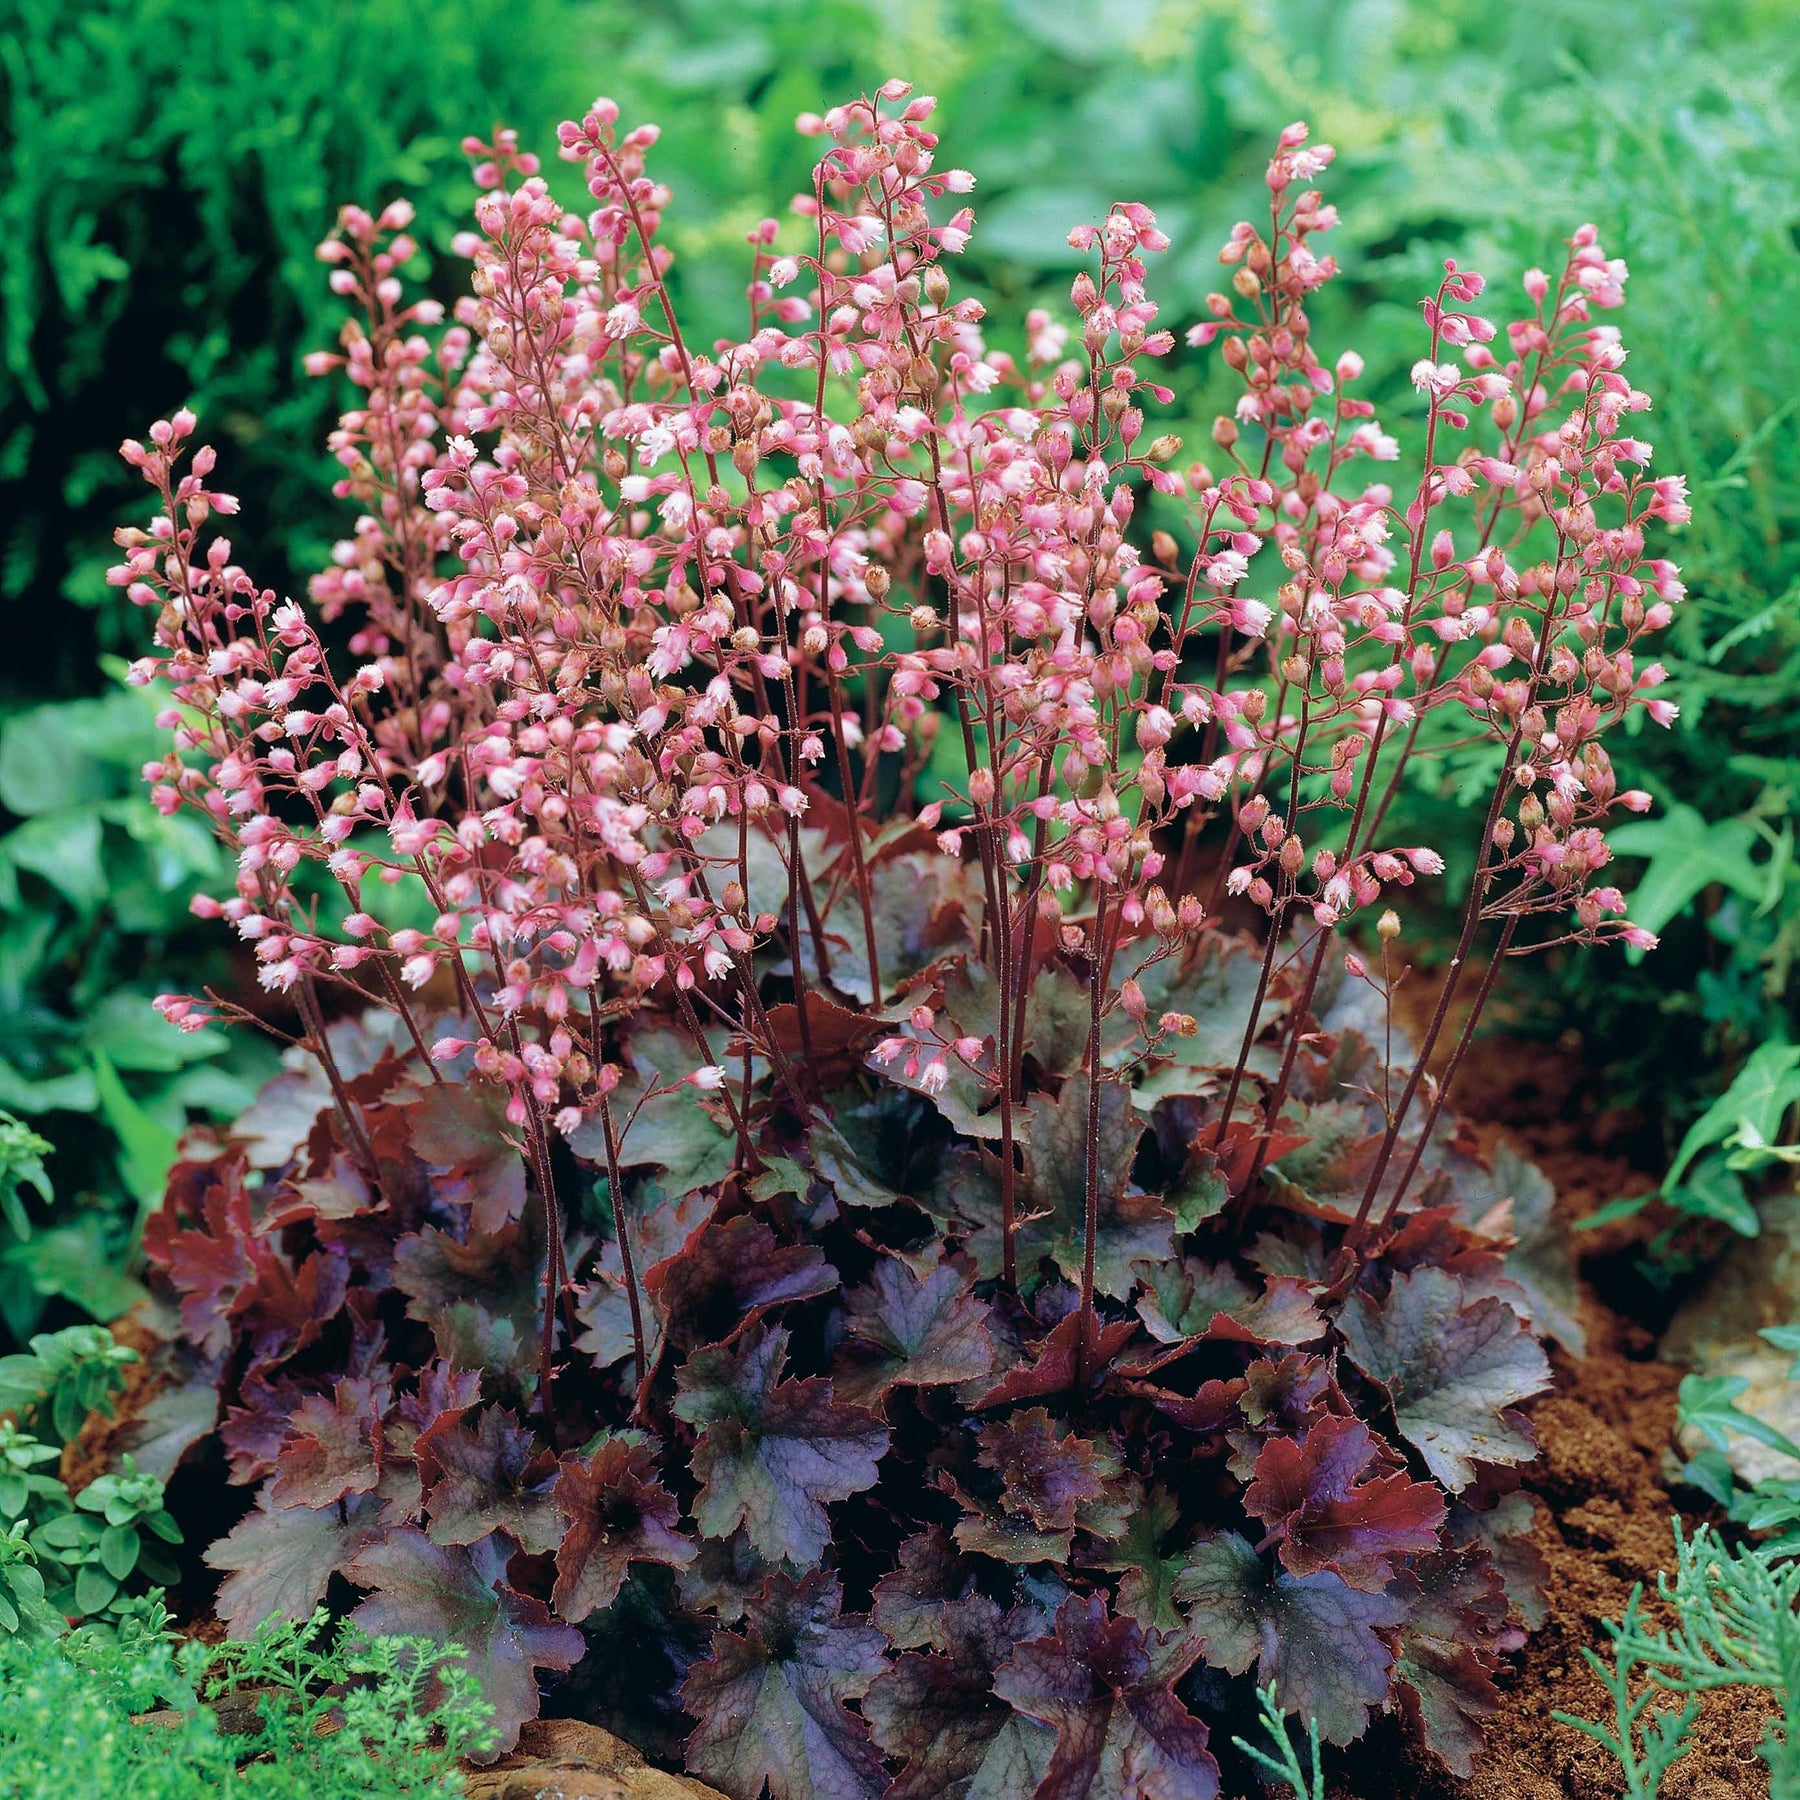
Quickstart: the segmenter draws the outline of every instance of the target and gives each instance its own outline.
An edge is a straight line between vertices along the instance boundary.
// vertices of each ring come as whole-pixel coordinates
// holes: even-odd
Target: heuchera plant
[[[158,620],[140,678],[169,684],[171,752],[149,771],[161,806],[199,808],[237,855],[237,891],[216,900],[296,1025],[292,1065],[226,1143],[194,1149],[149,1234],[250,1511],[209,1553],[230,1627],[306,1617],[341,1575],[362,1626],[466,1643],[508,1741],[538,1706],[538,1675],[586,1663],[558,1704],[608,1706],[634,1681],[695,1772],[736,1797],[1213,1795],[1228,1724],[1253,1729],[1258,1684],[1340,1746],[1397,1708],[1453,1770],[1471,1767],[1499,1656],[1537,1616],[1523,1405],[1550,1381],[1539,1333],[1579,1347],[1572,1275],[1536,1171],[1478,1155],[1443,1098],[1504,958],[1552,942],[1642,941],[1604,875],[1615,784],[1602,738],[1634,709],[1672,716],[1638,650],[1682,594],[1646,534],[1686,515],[1680,479],[1652,479],[1616,330],[1625,272],[1584,226],[1503,329],[1475,310],[1483,278],[1452,263],[1422,312],[1422,463],[1400,490],[1354,354],[1321,362],[1306,317],[1335,215],[1312,185],[1332,156],[1291,126],[1268,165],[1268,217],[1234,228],[1197,346],[1215,343],[1244,388],[1208,468],[1145,423],[1177,348],[1145,286],[1166,237],[1139,204],[1077,229],[1072,325],[1033,311],[1015,356],[951,284],[974,178],[938,165],[931,102],[898,83],[800,126],[824,141],[796,250],[756,227],[746,336],[704,348],[685,336],[670,294],[651,127],[622,131],[607,100],[560,133],[594,206],[567,212],[508,133],[478,145],[474,279],[451,320],[406,292],[409,208],[347,212],[321,254],[361,313],[332,357],[363,393],[333,441],[361,518],[305,606],[259,589],[209,523],[232,509],[184,412],[125,448],[161,501],[113,577]],[[1382,829],[1432,711],[1498,752],[1452,963],[1417,1047],[1395,1053],[1396,900],[1444,863]],[[223,999],[167,998],[173,1023],[248,1015]]]

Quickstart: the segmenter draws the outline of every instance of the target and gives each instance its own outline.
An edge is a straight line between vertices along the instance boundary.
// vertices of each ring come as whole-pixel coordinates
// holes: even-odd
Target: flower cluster
[[[888,1437],[875,1416],[780,1379],[788,1327],[743,1322],[824,1294],[805,1244],[861,1207],[898,1207],[927,1231],[921,1262],[885,1264],[800,1354],[875,1402],[886,1388],[833,1365],[833,1332],[887,1344],[921,1281],[961,1320],[978,1280],[1008,1351],[980,1356],[978,1410],[1061,1394],[1144,1395],[1162,1352],[1124,1356],[1137,1317],[1159,1344],[1326,1345],[1164,1401],[1204,1445],[1282,1417],[1306,1475],[1236,1447],[1267,1523],[1404,1481],[1405,1452],[1369,1439],[1332,1373],[1338,1349],[1381,1383],[1386,1308],[1461,1333],[1494,1292],[1443,1274],[1447,1083],[1425,1078],[1465,973],[1482,969],[1451,1074],[1505,957],[1552,942],[1646,941],[1605,879],[1607,818],[1648,800],[1618,790],[1602,739],[1634,709],[1674,716],[1640,650],[1682,594],[1647,535],[1686,516],[1680,479],[1651,477],[1618,332],[1593,316],[1622,303],[1625,272],[1584,226],[1503,329],[1478,310],[1484,279],[1452,262],[1422,311],[1420,462],[1406,489],[1352,353],[1320,361],[1306,307],[1336,266],[1315,244],[1337,221],[1315,185],[1333,153],[1290,126],[1268,167],[1268,218],[1235,226],[1220,255],[1231,276],[1186,344],[1215,346],[1244,389],[1207,466],[1151,423],[1184,351],[1150,295],[1166,233],[1134,202],[1076,230],[1070,319],[1030,312],[1018,355],[989,342],[982,303],[955,290],[974,177],[940,164],[932,101],[897,83],[800,125],[823,142],[792,249],[772,219],[750,233],[749,335],[703,348],[685,336],[670,289],[653,126],[624,130],[609,100],[559,132],[592,204],[569,210],[509,132],[478,142],[471,287],[452,313],[407,297],[410,209],[347,210],[320,254],[358,315],[315,371],[345,370],[361,394],[331,442],[360,518],[303,606],[258,588],[210,524],[233,509],[185,412],[125,448],[161,501],[112,578],[156,615],[156,649],[135,672],[169,686],[170,753],[148,771],[159,806],[200,808],[237,858],[236,891],[200,905],[232,923],[320,1063],[333,1124],[296,1158],[360,1194],[319,1209],[319,1294],[406,1292],[449,1362],[456,1332],[342,1221],[373,1205],[464,1248],[539,1221],[507,1255],[542,1281],[535,1391],[553,1445],[556,1371],[633,1358],[609,1423],[663,1421],[685,1453],[729,1410],[814,1415],[841,1468],[816,1491],[837,1500],[869,1488]],[[1366,1046],[1320,1061],[1326,1011],[1389,1006],[1393,901],[1445,869],[1440,850],[1383,835],[1413,761],[1470,739],[1491,744],[1493,772],[1449,981],[1403,1080],[1358,1085]],[[989,1557],[1024,1516],[1045,1544],[1110,1540],[1116,1456],[1093,1447],[1064,1495],[1032,1497],[1051,1422],[1039,1404],[984,1426],[970,1467],[937,1471],[968,1515],[955,1542]],[[1406,1556],[1451,1554],[1442,1511],[1408,1489],[1409,1524],[1372,1563],[1283,1550],[1284,1581],[1406,1582]],[[1089,1593],[1065,1604],[1042,1653],[1120,1671],[1141,1655]],[[826,1538],[759,1539],[754,1510],[720,1502],[694,1451],[698,1533],[807,1566]],[[1309,1225],[1256,1238],[1261,1301],[1226,1264],[1184,1262],[1177,1242],[1204,1228],[1230,1258],[1269,1205]],[[929,1126],[925,1167],[888,1159],[850,1116],[902,1103]],[[393,1115],[437,1118],[416,1156],[469,1210],[427,1225]],[[750,1609],[772,1638],[837,1599],[775,1570]],[[387,1060],[348,1065],[327,1022],[349,1004],[391,1016]],[[612,1241],[602,1253],[564,1217],[573,1166],[603,1173]],[[395,1393],[340,1392],[379,1479]],[[493,1099],[498,1150],[448,1120],[466,1086]],[[255,1239],[228,1169],[208,1241]],[[214,1336],[242,1310],[191,1243]],[[1472,1462],[1407,1431],[1450,1492],[1476,1481]],[[1390,1623],[1368,1615],[1370,1704],[1386,1695]],[[158,1005],[184,1028],[241,1007],[173,996]],[[660,1157],[675,1104],[708,1154]],[[734,1254],[772,1284],[754,1304],[729,1286]],[[1251,950],[1218,923],[1230,908],[1262,925]],[[687,1184],[641,1192],[647,1160]],[[1255,1583],[1219,1548],[1219,1583]]]

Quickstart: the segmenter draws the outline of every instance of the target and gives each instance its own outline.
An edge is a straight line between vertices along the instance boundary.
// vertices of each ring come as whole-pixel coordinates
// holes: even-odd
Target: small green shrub
[[[1687,1537],[1676,1520],[1676,1573],[1659,1577],[1658,1594],[1675,1619],[1671,1629],[1654,1630],[1644,1616],[1642,1587],[1635,1588],[1620,1623],[1605,1625],[1614,1651],[1611,1667],[1590,1649],[1582,1653],[1615,1703],[1612,1726],[1559,1712],[1553,1716],[1603,1745],[1618,1759],[1625,1776],[1627,1800],[1653,1800],[1668,1769],[1685,1753],[1702,1694],[1722,1688],[1754,1688],[1773,1696],[1780,1710],[1758,1747],[1769,1769],[1771,1800],[1800,1798],[1800,1737],[1796,1736],[1796,1699],[1800,1686],[1800,1562],[1757,1546],[1727,1547],[1704,1525]]]
[[[29,1354],[0,1358],[0,1530],[6,1531],[0,1566],[12,1597],[0,1610],[0,1633],[36,1637],[75,1618],[117,1624],[140,1616],[148,1598],[145,1586],[173,1583],[178,1573],[164,1546],[181,1543],[181,1530],[163,1505],[163,1482],[137,1471],[128,1456],[118,1471],[102,1475],[74,1495],[51,1467],[61,1456],[55,1440],[73,1439],[91,1413],[108,1414],[136,1352],[117,1344],[104,1328],[88,1326],[34,1337]]]
[[[125,1370],[140,1359],[136,1351],[119,1343],[102,1327],[78,1326],[32,1337],[28,1352],[0,1358],[0,1410],[31,1419],[41,1433],[47,1425],[58,1442],[73,1440],[91,1413],[111,1416],[114,1398],[125,1385]]]
[[[175,1643],[160,1614],[121,1632],[84,1630],[63,1638],[0,1638],[0,1792],[16,1800],[192,1800],[221,1794],[249,1800],[445,1800],[463,1793],[455,1762],[488,1742],[487,1708],[458,1664],[464,1651],[412,1638],[363,1638],[343,1629],[331,1636],[322,1613],[301,1624],[268,1628],[246,1644]],[[213,1709],[233,1695],[256,1695],[254,1723],[228,1736]]]
[[[1321,1756],[1319,1726],[1314,1718],[1307,1721],[1308,1760],[1304,1763],[1293,1742],[1286,1716],[1280,1705],[1276,1686],[1269,1684],[1256,1690],[1262,1718],[1273,1751],[1256,1746],[1239,1736],[1231,1740],[1264,1774],[1290,1788],[1294,1800],[1325,1800],[1324,1772]]]

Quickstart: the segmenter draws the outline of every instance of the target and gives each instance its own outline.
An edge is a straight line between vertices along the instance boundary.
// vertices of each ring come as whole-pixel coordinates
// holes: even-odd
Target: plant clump
[[[472,288],[450,316],[407,293],[410,209],[349,210],[321,253],[358,315],[331,356],[363,394],[332,441],[360,519],[304,605],[259,589],[210,522],[233,509],[185,412],[125,448],[161,501],[112,577],[153,614],[171,750],[148,770],[159,807],[203,815],[236,859],[234,891],[199,903],[251,946],[290,1064],[223,1142],[191,1143],[145,1242],[180,1317],[228,1472],[255,1504],[207,1553],[228,1627],[308,1617],[341,1576],[361,1628],[461,1642],[510,1743],[545,1677],[734,1796],[1214,1794],[1231,1733],[1273,1705],[1339,1746],[1399,1710],[1452,1770],[1471,1768],[1501,1655],[1535,1611],[1526,1405],[1550,1383],[1541,1334],[1579,1347],[1572,1274],[1536,1170],[1476,1151],[1445,1095],[1504,961],[1552,943],[1646,942],[1605,880],[1607,818],[1648,798],[1618,790],[1602,739],[1635,711],[1674,716],[1642,651],[1682,593],[1650,536],[1686,515],[1680,478],[1651,476],[1617,330],[1625,271],[1583,226],[1504,329],[1475,309],[1485,283],[1452,262],[1423,310],[1420,455],[1403,490],[1354,353],[1320,361],[1305,308],[1332,275],[1326,148],[1292,126],[1268,163],[1268,217],[1235,227],[1195,350],[1214,343],[1243,390],[1205,465],[1148,422],[1183,351],[1148,292],[1166,236],[1140,204],[1074,230],[1073,323],[1033,311],[1015,354],[952,283],[974,177],[939,165],[932,102],[897,83],[801,125],[824,142],[793,250],[772,219],[752,231],[748,334],[704,348],[681,331],[648,126],[624,131],[606,100],[560,134],[590,204],[565,207],[509,133],[478,144]],[[1431,713],[1497,751],[1446,980],[1420,1043],[1400,1045],[1391,1014],[1406,892],[1443,876],[1443,853],[1382,835]],[[249,1015],[223,998],[168,996],[175,1025]]]

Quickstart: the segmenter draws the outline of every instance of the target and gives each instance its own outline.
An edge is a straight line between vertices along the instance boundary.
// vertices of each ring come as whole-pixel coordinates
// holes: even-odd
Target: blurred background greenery
[[[1584,1056],[1657,1155],[1762,1043],[1790,1036],[1800,904],[1793,835],[1800,785],[1800,102],[1793,0],[1037,0],[347,0],[0,0],[0,761],[0,1104],[43,1135],[55,1201],[0,1167],[0,1322],[16,1335],[50,1312],[113,1314],[129,1301],[135,1233],[185,1121],[233,1112],[268,1055],[211,1031],[177,1041],[148,1010],[152,993],[232,976],[214,932],[189,924],[188,895],[220,877],[214,847],[187,821],[158,819],[138,790],[136,767],[156,748],[148,701],[118,681],[144,623],[103,580],[113,527],[142,506],[115,445],[176,405],[194,404],[244,507],[236,548],[268,584],[300,592],[343,526],[322,442],[342,395],[301,375],[301,354],[334,341],[340,315],[312,253],[339,203],[412,196],[445,294],[457,281],[448,245],[472,198],[458,139],[504,121],[548,154],[555,124],[603,90],[665,131],[654,166],[679,192],[669,226],[683,302],[714,332],[741,319],[746,229],[804,184],[812,153],[792,119],[899,73],[942,97],[947,158],[978,172],[978,227],[964,270],[1007,321],[1038,297],[1066,312],[1067,228],[1123,196],[1152,203],[1175,241],[1154,281],[1173,323],[1196,314],[1224,231],[1254,203],[1271,134],[1300,115],[1341,152],[1329,186],[1345,217],[1320,341],[1362,349],[1391,428],[1411,410],[1405,372],[1420,348],[1415,300],[1446,253],[1470,260],[1516,294],[1516,276],[1586,218],[1633,267],[1625,322],[1637,380],[1656,394],[1657,469],[1687,471],[1697,499],[1681,556],[1693,596],[1668,645],[1685,711],[1673,733],[1632,737],[1622,757],[1659,812],[1626,828],[1641,917],[1666,933],[1654,958],[1543,962],[1523,989],[1530,1028],[1581,1035]],[[1184,351],[1180,430],[1203,445],[1213,408],[1206,358]],[[1454,757],[1407,798],[1426,836],[1461,804]]]

